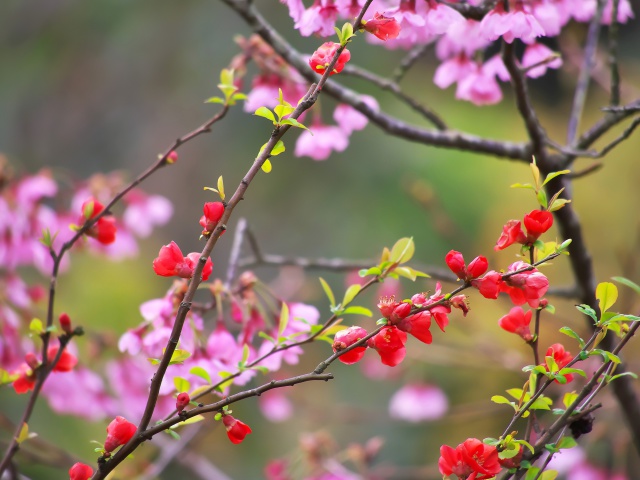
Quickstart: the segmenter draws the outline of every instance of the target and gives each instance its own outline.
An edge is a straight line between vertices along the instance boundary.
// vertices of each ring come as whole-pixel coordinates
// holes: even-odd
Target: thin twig
[[[598,0],[597,9],[590,23],[587,36],[586,44],[584,50],[583,64],[581,68],[576,87],[567,131],[567,144],[576,147],[575,142],[579,122],[583,111],[592,70],[595,63],[597,45],[601,24],[602,13],[606,2],[603,0]]]
[[[362,79],[366,80],[384,90],[389,91],[415,111],[433,124],[437,129],[442,131],[447,130],[447,125],[435,112],[416,101],[415,99],[403,92],[398,84],[391,80],[377,75],[363,68],[353,65],[346,65],[343,70],[343,73],[349,74]]]
[[[608,34],[609,46],[609,58],[611,81],[610,104],[612,106],[617,106],[620,102],[620,76],[618,64],[618,37],[619,25],[618,20],[619,0],[613,0],[611,21]]]
[[[416,46],[409,51],[407,55],[403,58],[399,64],[393,72],[391,77],[394,82],[399,83],[403,79],[405,75],[414,64],[426,54],[431,47],[431,42],[426,44]]]
[[[243,242],[247,228],[247,222],[244,217],[239,219],[237,223],[230,254],[225,283],[225,287],[229,289],[235,277],[236,272],[239,265],[241,251]]]

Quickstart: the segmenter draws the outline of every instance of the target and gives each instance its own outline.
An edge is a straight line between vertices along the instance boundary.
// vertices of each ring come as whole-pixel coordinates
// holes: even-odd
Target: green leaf
[[[617,277],[612,277],[613,280],[626,286],[633,289],[636,293],[640,295],[640,285],[639,285],[632,281],[624,277],[616,276]]]
[[[369,275],[379,275],[383,272],[382,271],[379,267],[372,267],[368,269],[362,269],[358,272],[360,277],[365,277]]]
[[[579,395],[575,392],[567,392],[563,397],[562,401],[564,406],[567,408],[571,405],[572,405],[578,396]]]
[[[217,96],[213,96],[204,101],[204,103],[209,103],[224,104],[225,102],[225,100]]]
[[[613,283],[607,282],[603,282],[597,285],[596,292],[596,297],[599,302],[599,306],[602,313],[606,312],[610,307],[614,305],[616,301],[618,296],[618,292],[617,288]]]
[[[585,304],[581,304],[576,306],[577,309],[586,315],[590,316],[594,321],[597,324],[598,320],[595,310],[589,306]]]
[[[289,318],[289,310],[288,306],[286,302],[282,302],[281,310],[279,320],[278,337],[282,336],[288,324]]]
[[[272,170],[272,165],[269,159],[266,159],[262,165],[261,168],[265,173],[270,173]]]
[[[247,100],[247,95],[243,93],[236,93],[230,98],[234,101]]]
[[[558,371],[559,376],[560,375],[576,374],[586,378],[586,374],[582,369],[574,368],[563,368]]]
[[[617,374],[613,376],[608,379],[607,383],[609,383],[614,380],[620,377],[625,376],[630,376],[635,379],[638,379],[638,375],[632,372],[622,372],[624,373]]]
[[[552,212],[556,211],[562,208],[567,204],[571,202],[571,200],[559,198],[554,200],[549,207],[549,211]]]
[[[234,81],[234,70],[232,69],[226,69],[226,68],[221,70],[220,78],[220,82],[225,85],[233,85]]]
[[[329,300],[332,307],[335,307],[335,297],[330,287],[326,281],[321,277],[319,277],[319,280],[325,293]]]
[[[525,476],[525,480],[533,480],[537,478],[539,471],[540,473],[540,468],[538,467],[532,467],[527,470],[527,472]]]
[[[497,404],[503,404],[514,405],[514,403],[506,398],[506,397],[499,395],[495,395],[491,397],[491,401]]]
[[[39,335],[43,333],[44,332],[44,328],[43,323],[40,319],[36,318],[33,318],[30,323],[29,327],[29,331],[33,334],[35,335]]]
[[[389,261],[393,263],[403,264],[410,260],[413,256],[415,251],[415,246],[412,237],[405,237],[398,240],[394,245],[391,250]]]
[[[572,239],[568,239],[558,246],[557,251],[559,253],[566,251],[572,242]]]
[[[223,175],[219,176],[219,177],[217,181],[218,193],[222,201],[223,200],[225,199],[225,195],[224,186]]]
[[[365,307],[359,306],[349,306],[341,313],[345,314],[364,315],[362,316],[372,317],[373,315],[371,310]]]
[[[285,116],[290,114],[296,109],[290,105],[285,105],[281,104],[274,107],[274,111],[278,118],[281,119]]]
[[[538,167],[537,166],[535,156],[530,164],[536,188],[536,190],[540,189],[542,185],[540,179],[540,171]]]
[[[528,442],[524,440],[515,440],[515,443],[522,445],[529,449],[531,453],[534,453],[535,451],[534,447]]]
[[[561,170],[563,171],[552,172],[547,175],[543,183],[543,187],[545,185],[554,178],[555,178],[561,175],[570,173],[570,170]]]
[[[254,115],[262,117],[267,119],[271,121],[274,125],[277,124],[276,118],[275,117],[272,111],[267,108],[263,106],[257,109],[254,113]]]
[[[285,146],[282,140],[279,140],[273,148],[270,155],[272,156],[276,156],[284,152],[285,150]]]
[[[258,336],[262,338],[266,339],[271,342],[275,344],[276,343],[276,339],[271,336],[270,336],[264,332],[260,331],[262,332],[258,332]]]
[[[189,373],[203,379],[204,380],[209,384],[213,383],[212,382],[210,374],[202,367],[198,366],[197,366],[190,369]]]
[[[23,423],[19,433],[15,441],[19,444],[23,443],[23,442],[29,438],[29,428],[27,423]]]
[[[536,195],[537,200],[539,204],[542,208],[546,209],[548,203],[547,196],[544,190],[539,190]]]
[[[577,340],[581,348],[583,348],[585,344],[584,340],[574,331],[571,328],[567,327],[562,327],[559,331],[564,334],[568,336]]]
[[[284,119],[279,122],[283,125],[290,125],[294,127],[304,129],[310,131],[305,125],[292,118],[286,118],[288,119]]]
[[[242,360],[241,358],[240,364],[241,364],[243,368],[246,364],[249,357],[250,351],[249,345],[245,343],[243,347]]]
[[[184,378],[180,377],[176,376],[178,377],[174,377],[173,382],[174,380],[174,385],[178,393],[187,392],[190,390],[190,382]]]
[[[381,318],[376,321],[376,325],[380,326],[381,325],[386,325],[388,324],[388,320],[385,318]]]
[[[177,364],[181,364],[192,355],[187,350],[177,349],[172,353],[171,359],[169,363],[171,365]]]
[[[556,444],[556,448],[561,449],[573,448],[574,447],[578,445],[573,437],[567,437],[565,436],[560,439]]]
[[[510,186],[510,188],[522,188],[535,190],[535,188],[533,185],[526,183],[528,184],[515,183]]]
[[[170,426],[170,429],[175,429],[181,426],[197,423],[205,419],[206,418],[202,415],[198,414],[183,421],[174,425]]]
[[[360,291],[361,289],[361,285],[357,284],[353,284],[348,287],[345,293],[343,300],[341,304],[345,308],[355,297]]]

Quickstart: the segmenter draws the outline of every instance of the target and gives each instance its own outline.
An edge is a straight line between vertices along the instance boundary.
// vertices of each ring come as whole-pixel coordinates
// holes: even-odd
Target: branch
[[[428,43],[423,45],[419,45],[410,50],[408,54],[402,59],[400,63],[392,73],[392,78],[395,83],[400,82],[408,71],[419,59],[423,57],[431,46],[432,44]]]
[[[619,24],[618,22],[619,0],[613,0],[611,22],[609,29],[609,57],[611,81],[610,102],[610,106],[617,106],[620,102],[620,75],[618,65],[618,36]]]
[[[400,100],[406,104],[412,109],[432,123],[439,130],[444,131],[448,128],[445,122],[434,112],[428,108],[422,105],[414,99],[402,91],[398,84],[391,80],[377,75],[362,68],[352,65],[346,65],[342,72],[366,80],[384,90],[389,91],[395,95]]]
[[[348,104],[363,114],[373,123],[389,134],[414,142],[440,147],[490,154],[498,157],[529,162],[531,157],[531,152],[528,144],[488,139],[455,130],[438,131],[428,130],[407,123],[382,112],[376,112],[364,103],[356,92],[331,81],[324,86],[325,92],[342,103]],[[283,58],[305,78],[311,81],[315,81],[316,75],[309,67],[305,58],[289,43],[262,17],[253,4],[242,0],[221,0],[232,9]]]
[[[594,67],[599,34],[601,26],[602,13],[606,2],[603,0],[598,0],[597,9],[590,23],[584,52],[583,64],[580,71],[577,85],[575,90],[572,108],[568,124],[567,137],[567,144],[573,145],[575,141],[578,126],[583,110],[592,69]]]

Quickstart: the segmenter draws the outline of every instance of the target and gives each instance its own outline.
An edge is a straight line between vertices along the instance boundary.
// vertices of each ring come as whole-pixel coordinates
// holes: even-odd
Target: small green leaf
[[[495,395],[491,397],[491,401],[497,404],[505,404],[512,405],[513,407],[513,402],[509,400],[505,397],[500,395]]]
[[[263,106],[257,109],[254,113],[254,115],[262,117],[267,119],[271,121],[274,125],[277,124],[276,118],[275,117],[272,111],[267,108]]]
[[[175,429],[181,426],[197,423],[205,419],[206,418],[202,415],[198,414],[183,421],[179,423],[175,424],[170,427],[170,429]]]
[[[530,189],[535,190],[535,187],[533,185],[526,183],[528,184],[515,183],[510,186],[510,188],[519,188]]]
[[[247,362],[249,357],[250,351],[249,345],[245,343],[243,347],[242,359],[241,359],[240,363],[244,368],[244,364],[245,366]]]
[[[388,320],[385,318],[381,318],[376,321],[376,325],[380,326],[381,325],[386,325],[388,324]]]
[[[329,300],[332,307],[335,307],[335,297],[330,287],[326,281],[321,277],[320,276],[319,280],[325,293]]]
[[[563,397],[562,401],[564,406],[567,408],[571,405],[572,405],[578,396],[579,395],[575,392],[567,392]]]
[[[204,103],[209,103],[224,104],[225,102],[225,100],[217,96],[213,96],[204,101]]]
[[[590,316],[594,321],[597,324],[598,320],[595,310],[594,310],[589,306],[585,304],[581,304],[576,306],[577,309],[586,315]]]
[[[556,199],[552,202],[551,203],[549,207],[549,211],[552,212],[556,211],[562,208],[567,204],[571,202],[571,200],[559,198],[560,199]]]
[[[285,150],[285,146],[282,140],[278,140],[278,141],[271,151],[271,156],[276,156],[284,152]]]
[[[274,107],[274,111],[278,118],[279,119],[283,119],[281,118],[292,113],[295,109],[290,105],[285,105],[281,104]]]
[[[272,165],[269,159],[266,159],[262,165],[261,168],[265,173],[270,173],[272,170]]]
[[[586,374],[582,369],[574,368],[563,368],[558,371],[558,375],[561,375],[576,374],[586,378]]]
[[[563,436],[556,444],[556,448],[559,449],[563,449],[572,448],[578,445],[573,437],[569,437]]]
[[[282,336],[288,324],[289,318],[289,310],[288,306],[286,302],[282,302],[281,310],[279,320],[278,333],[278,337]]]
[[[210,374],[202,367],[198,366],[197,366],[190,369],[189,373],[205,380],[208,384],[212,383]]]
[[[234,101],[248,100],[247,99],[247,95],[243,93],[236,93],[230,98]]]
[[[603,282],[597,285],[596,292],[596,297],[599,302],[599,306],[602,313],[606,312],[610,307],[614,305],[616,301],[618,296],[618,292],[617,288],[613,283],[607,282]]]
[[[572,239],[568,239],[563,242],[559,246],[557,249],[557,252],[560,253],[565,252],[568,248],[572,242]]]
[[[539,190],[536,195],[537,200],[539,204],[542,208],[547,208],[548,200],[547,201],[547,196],[544,190]]]
[[[342,312],[344,315],[348,314],[361,315],[365,316],[370,317],[373,315],[371,310],[365,307],[359,306],[349,306]]]
[[[617,374],[609,378],[608,382],[606,383],[609,383],[614,380],[620,377],[625,376],[630,376],[635,379],[638,379],[638,375],[632,372],[622,372],[624,373]]]
[[[176,376],[173,380],[174,381],[174,385],[178,393],[187,392],[190,390],[190,382],[184,378]]]
[[[391,250],[389,261],[393,263],[404,264],[412,258],[415,251],[415,246],[412,238],[406,237],[398,240],[394,245]]]
[[[310,131],[305,125],[292,118],[286,118],[288,119],[284,119],[279,122],[283,125],[290,125],[294,127],[304,129]]]
[[[564,334],[568,336],[577,340],[581,348],[583,348],[585,344],[584,340],[574,331],[571,328],[567,327],[562,327],[559,331]]]
[[[613,280],[626,286],[633,289],[636,293],[640,295],[640,285],[639,285],[632,281],[624,277],[616,276],[617,277],[612,277]]]
[[[522,445],[529,449],[531,453],[534,453],[535,451],[534,447],[528,442],[524,440],[515,440],[515,443]]]
[[[345,308],[355,297],[360,291],[362,287],[358,284],[351,284],[347,289],[344,296],[343,300],[341,304]]]
[[[534,156],[533,160],[530,165],[532,172],[536,189],[537,190],[539,190],[542,186],[540,179],[540,171],[536,163],[535,157]]]
[[[371,275],[379,275],[383,272],[382,271],[379,267],[372,267],[368,269],[362,269],[358,272],[360,277],[365,277]]]
[[[43,333],[44,332],[44,328],[43,323],[40,319],[36,318],[33,318],[30,323],[29,328],[30,332],[35,335],[39,335]]]
[[[555,178],[561,175],[570,173],[570,170],[561,170],[563,171],[552,172],[547,175],[543,183],[543,187],[545,185],[554,178]]]
[[[224,85],[233,85],[234,81],[234,70],[232,69],[226,69],[226,68],[221,70],[220,78],[220,82]]]
[[[171,365],[177,364],[181,364],[192,355],[187,350],[177,349],[172,353],[171,359],[169,363]]]
[[[225,199],[225,195],[224,186],[223,175],[219,176],[217,183],[218,191],[219,197],[220,195],[221,200],[223,200]]]
[[[15,441],[19,444],[23,443],[23,442],[29,438],[30,438],[29,432],[29,428],[27,423],[23,423],[19,433]]]

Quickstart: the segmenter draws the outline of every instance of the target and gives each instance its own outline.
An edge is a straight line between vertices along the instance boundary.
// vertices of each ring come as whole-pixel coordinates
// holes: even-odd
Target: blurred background
[[[146,168],[174,139],[197,127],[218,110],[203,100],[217,93],[218,74],[239,51],[233,36],[251,34],[242,21],[220,2],[154,0],[97,2],[4,0],[0,8],[0,149],[18,176],[47,167],[61,183],[119,169],[130,179]],[[353,135],[348,149],[321,162],[292,156],[296,131],[284,139],[289,151],[275,158],[272,174],[258,174],[214,253],[215,273],[223,278],[236,222],[245,217],[265,253],[351,259],[375,259],[399,238],[412,235],[416,244],[415,263],[444,268],[444,256],[451,248],[463,252],[467,261],[483,253],[494,270],[504,269],[515,260],[515,248],[496,253],[492,249],[505,221],[521,217],[537,206],[530,191],[510,189],[510,184],[530,181],[530,170],[525,164],[403,142],[370,126]],[[455,311],[446,335],[434,328],[434,344],[424,346],[411,337],[408,357],[400,368],[381,372],[389,378],[375,380],[362,375],[366,365],[333,365],[334,382],[296,386],[286,392],[295,407],[293,417],[277,424],[263,419],[253,398],[233,409],[254,431],[240,447],[229,444],[218,422],[209,424],[191,447],[230,478],[262,478],[264,466],[274,458],[300,459],[300,443],[325,442],[346,458],[375,435],[385,440],[375,464],[386,478],[436,478],[440,444],[458,445],[468,437],[498,437],[511,415],[508,407],[491,404],[490,397],[525,383],[520,367],[531,362],[529,348],[518,338],[499,329],[496,322],[511,306],[509,300],[487,301],[471,291],[471,311],[465,319]],[[269,124],[236,108],[210,133],[180,148],[178,164],[160,171],[143,185],[146,191],[167,196],[176,208],[171,222],[142,243],[139,258],[113,263],[90,255],[75,255],[72,269],[59,279],[59,307],[84,323],[87,336],[77,342],[82,351],[106,339],[111,342],[140,322],[139,303],[163,296],[171,281],[155,276],[150,267],[160,247],[174,239],[186,252],[200,250],[198,220],[203,202],[216,200],[211,192],[202,191],[223,175],[228,193],[233,191],[270,133]],[[575,182],[575,203],[595,265],[598,282],[619,274],[640,282],[637,263],[640,166],[636,159],[640,141],[636,134],[609,155],[600,170]],[[527,137],[507,86],[501,104],[482,108],[454,100],[452,88],[442,92],[431,82],[437,64],[432,53],[409,73],[402,87],[439,113],[452,127],[487,137],[520,141]],[[613,399],[604,392],[593,433],[579,442],[593,464],[633,473],[638,463]],[[533,82],[532,98],[545,128],[555,140],[563,143],[579,58],[567,48],[564,68]],[[91,464],[95,455],[90,440],[103,440],[106,422],[93,424],[70,417],[54,415],[44,401],[39,402],[30,427],[41,437]],[[331,314],[316,277],[324,276],[338,293],[347,285],[344,274],[262,266],[255,272],[285,300],[314,304],[325,319]],[[432,421],[412,423],[391,418],[389,400],[403,385],[422,382],[442,389],[448,400],[448,414]],[[620,27],[623,102],[638,98],[640,73],[637,22]],[[549,297],[558,310],[554,316],[544,314],[541,342],[549,345],[560,340],[573,352],[577,346],[556,331],[565,324],[586,335],[586,321],[567,300]],[[384,75],[394,69],[400,55],[356,40],[351,49],[353,62]],[[313,52],[320,40],[297,36],[285,7],[274,1],[256,3],[277,28],[302,51]],[[601,117],[600,107],[607,104],[605,50],[592,85],[580,131]],[[377,98],[385,111],[417,123],[422,121],[394,99],[360,80],[344,77],[337,80]],[[17,460],[26,475],[35,479],[65,478],[66,470],[30,462],[18,453]],[[287,368],[286,374],[305,373],[331,353],[328,344],[311,346],[299,366]],[[0,407],[8,419],[17,419],[26,400],[4,387],[0,392]],[[543,270],[554,286],[568,286],[573,282],[565,257]],[[432,279],[384,286],[398,291],[399,298],[436,288]],[[579,49],[587,27],[575,24],[563,34],[568,46]],[[174,461],[158,478],[200,478]],[[638,315],[637,301],[622,288],[618,309]],[[131,463],[153,462],[157,450],[146,444]],[[625,352],[631,371],[640,371],[640,359],[632,347]],[[318,106],[328,122],[335,103],[324,96]],[[370,292],[357,302],[374,310],[379,292]],[[354,316],[345,320],[371,328],[374,320]],[[113,478],[135,478],[125,463]],[[372,369],[379,370],[375,352],[366,353]],[[576,169],[588,168],[594,160],[577,160]],[[600,142],[600,147],[620,133],[620,127]]]

